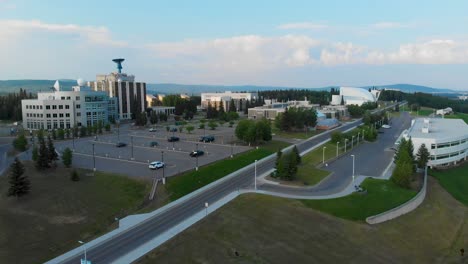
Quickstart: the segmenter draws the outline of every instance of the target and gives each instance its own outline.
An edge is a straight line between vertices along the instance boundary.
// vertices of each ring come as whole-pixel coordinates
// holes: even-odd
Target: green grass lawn
[[[287,132],[281,131],[278,129],[274,127],[272,127],[272,133],[279,137],[291,139],[306,139],[316,135],[322,132],[324,131],[317,130],[305,132],[306,131],[300,132]]]
[[[468,114],[462,113],[454,113],[456,114],[446,115],[445,114],[444,118],[457,119],[463,119],[468,125]]]
[[[416,191],[405,189],[398,186],[391,181],[368,178],[360,185],[367,190],[367,194],[362,194],[354,193],[344,197],[326,200],[302,200],[302,203],[308,207],[316,209],[341,218],[352,220],[359,220],[364,221],[367,217],[381,213],[398,206],[409,200],[416,195]]]
[[[113,174],[97,172],[95,176],[85,176],[89,171],[79,170],[81,178],[80,182],[72,182],[69,178],[70,169],[60,168],[52,169],[38,173],[31,162],[27,162],[25,174],[29,176],[31,183],[31,192],[27,195],[18,199],[6,197],[8,185],[6,176],[0,177],[0,258],[2,263],[41,263],[50,259],[78,246],[77,240],[87,241],[116,227],[115,217],[122,217],[132,213],[141,207],[149,192],[150,182]]]
[[[262,148],[272,152],[276,152],[280,149],[286,148],[287,147],[291,145],[290,143],[282,141],[274,140],[267,142],[266,142],[258,147],[261,148]]]
[[[431,170],[430,175],[435,177],[444,188],[458,200],[464,204],[468,206],[468,164],[465,164],[459,167],[441,171]]]
[[[330,172],[316,168],[312,163],[302,163],[302,164],[298,166],[298,170],[296,176],[296,181],[302,182],[305,185],[312,186],[318,183],[330,174]]]
[[[225,159],[199,168],[198,171],[193,170],[174,177],[169,178],[165,186],[169,196],[169,200],[173,201],[186,195],[237,170],[238,170],[254,162],[254,160],[259,160],[275,152],[261,147],[258,149],[250,150],[250,151],[236,155],[231,159]]]

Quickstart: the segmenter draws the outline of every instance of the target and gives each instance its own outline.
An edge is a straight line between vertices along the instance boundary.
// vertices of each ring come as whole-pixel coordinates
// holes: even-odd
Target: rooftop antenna
[[[117,64],[118,73],[121,73],[122,68],[122,64],[121,66],[122,62],[126,59],[120,58],[115,59],[111,60]]]

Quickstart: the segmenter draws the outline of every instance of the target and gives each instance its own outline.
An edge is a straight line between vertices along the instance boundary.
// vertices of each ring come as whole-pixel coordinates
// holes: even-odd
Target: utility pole
[[[256,177],[257,179],[257,160],[255,160],[255,166],[254,181],[254,189],[257,190]]]
[[[352,164],[352,180],[354,184],[355,178],[355,155],[353,155],[355,154],[351,155],[353,163]]]
[[[131,160],[134,160],[134,155],[133,140],[133,136],[131,136]]]
[[[337,158],[339,154],[339,143],[341,142],[337,142],[336,156]]]
[[[92,143],[93,159],[93,170],[95,173],[96,169],[96,165],[95,154],[95,145],[96,144]]]
[[[233,136],[231,136],[231,156],[229,157],[233,158]]]
[[[198,171],[198,143],[196,143],[196,151],[195,149],[196,153],[196,171]]]
[[[323,147],[323,162],[322,162],[324,165],[325,157],[324,155],[326,147]]]
[[[161,151],[161,160],[163,164],[163,175],[162,180],[163,178],[163,184],[165,184],[165,170],[164,155],[164,151]]]

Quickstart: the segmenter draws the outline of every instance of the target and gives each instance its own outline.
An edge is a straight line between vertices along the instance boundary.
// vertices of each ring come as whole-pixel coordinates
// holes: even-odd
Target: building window
[[[76,107],[78,109],[80,109],[80,104],[77,104]]]
[[[42,111],[43,107],[42,105],[38,107],[40,108],[38,109],[41,109]]]
[[[67,96],[66,100],[71,100],[71,97],[69,96]]]
[[[79,101],[80,100],[80,96],[76,96],[76,101]]]
[[[81,116],[81,112],[77,112],[76,116],[79,117]]]
[[[64,114],[63,116],[63,113],[60,113],[59,116],[61,118],[63,118]]]
[[[46,114],[46,117],[49,118],[51,117],[51,114]]]
[[[65,105],[65,109],[69,109],[70,108],[69,105]]]
[[[50,105],[46,105],[46,110],[50,110]]]
[[[63,105],[59,105],[59,109],[63,109]]]
[[[63,96],[62,95],[61,100],[65,100],[65,97]]]
[[[71,114],[67,113],[66,112],[65,117],[70,117],[70,115]]]
[[[57,114],[53,114],[53,117],[56,118],[57,118]]]
[[[52,109],[55,110],[57,109],[57,105],[52,105]]]

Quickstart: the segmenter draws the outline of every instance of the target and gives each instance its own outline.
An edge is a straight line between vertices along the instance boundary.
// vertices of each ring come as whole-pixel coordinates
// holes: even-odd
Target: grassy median
[[[391,182],[393,181],[368,178],[361,185],[367,192],[367,194],[354,193],[344,197],[325,200],[302,200],[302,203],[308,207],[313,208],[338,217],[351,220],[358,220],[363,221],[368,217],[381,213],[398,206],[409,200],[415,196],[417,192],[412,190],[402,188]]]

